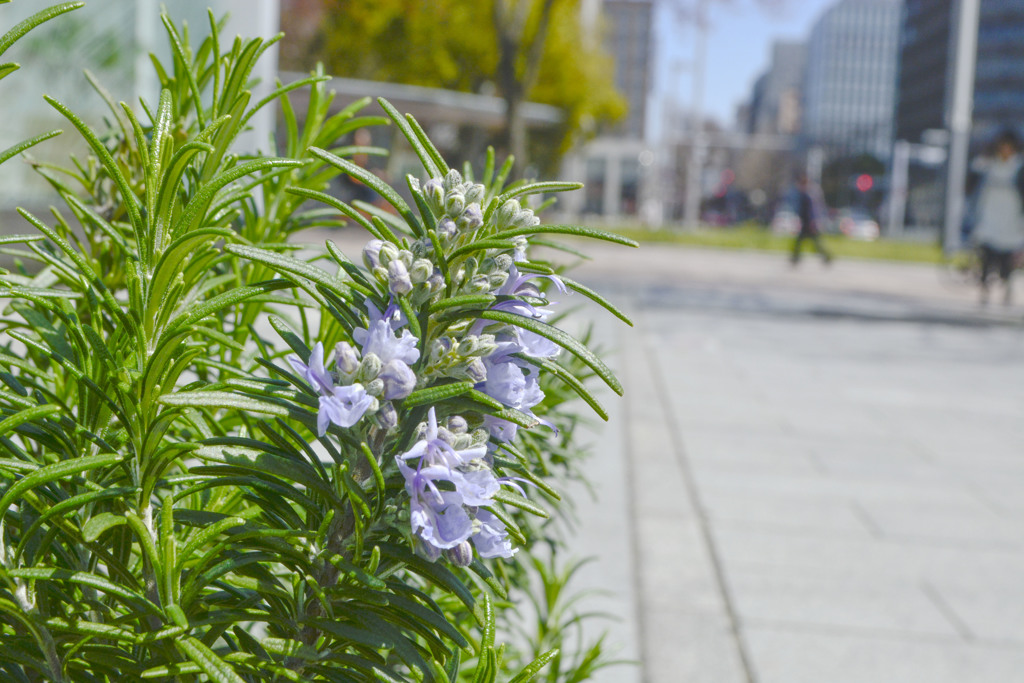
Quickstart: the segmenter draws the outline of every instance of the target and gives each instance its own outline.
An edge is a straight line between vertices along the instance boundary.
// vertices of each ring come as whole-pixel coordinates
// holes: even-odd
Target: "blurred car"
[[[840,216],[839,225],[840,232],[851,239],[861,241],[874,241],[878,239],[880,234],[879,224],[867,215],[853,212]]]
[[[778,210],[775,214],[771,224],[772,232],[777,235],[795,235],[800,231],[801,223],[799,216],[795,213],[789,210]]]

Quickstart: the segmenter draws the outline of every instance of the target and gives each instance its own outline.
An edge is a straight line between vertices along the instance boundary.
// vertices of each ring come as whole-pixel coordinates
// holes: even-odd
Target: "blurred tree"
[[[493,89],[506,101],[506,118],[499,142],[519,159],[521,170],[531,155],[521,106],[529,99],[561,108],[567,114],[553,147],[545,146],[546,157],[534,160],[550,166],[580,134],[592,134],[601,122],[615,120],[625,113],[625,102],[614,88],[612,59],[603,51],[599,35],[588,35],[579,18],[579,0],[492,0],[483,3],[454,0],[324,0],[317,33],[308,40],[305,52],[291,48],[286,67],[301,64],[306,69],[315,58],[324,62],[332,73],[342,76],[396,82],[480,93]]]

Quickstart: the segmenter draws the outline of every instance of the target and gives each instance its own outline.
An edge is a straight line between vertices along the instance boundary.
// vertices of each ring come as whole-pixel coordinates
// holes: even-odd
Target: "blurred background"
[[[968,159],[1005,127],[1018,128],[1024,118],[1024,6],[1012,0],[537,0],[487,2],[386,0],[369,4],[346,0],[169,0],[166,7],[198,36],[207,30],[206,7],[232,15],[231,31],[270,34],[282,29],[287,35],[263,66],[263,84],[294,79],[322,63],[335,80],[338,107],[362,95],[383,95],[417,116],[445,151],[478,162],[489,144],[518,157],[520,175],[581,179],[587,190],[564,198],[557,209],[571,219],[653,229],[773,226],[782,234],[793,230],[787,198],[795,171],[803,170],[822,187],[828,208],[827,231],[859,238],[950,242],[957,235]],[[81,77],[78,65],[89,68],[117,100],[136,90],[155,99],[156,81],[145,55],[165,50],[155,1],[104,0],[32,35],[16,55],[32,74],[14,82],[0,145],[19,140],[58,121],[37,95],[41,89],[98,116],[104,106]],[[29,201],[46,188],[10,165],[0,181],[0,202]],[[381,170],[401,178],[411,159],[400,150]],[[254,146],[265,147],[274,121],[268,120],[253,134]],[[32,10],[24,1],[6,11],[13,19]],[[76,68],[68,68],[64,46],[74,45]]]
[[[488,146],[516,155],[518,176],[585,181],[585,190],[561,196],[550,219],[606,226],[644,241],[642,249],[586,245],[593,258],[573,275],[606,295],[633,318],[632,329],[594,310],[593,338],[624,381],[625,398],[605,397],[613,420],[594,434],[594,457],[585,467],[588,483],[577,491],[575,555],[600,558],[579,571],[580,586],[604,591],[580,608],[610,614],[587,628],[592,638],[607,630],[606,652],[635,663],[602,669],[594,680],[653,683],[963,683],[1024,681],[1024,397],[1024,290],[1000,305],[979,306],[976,275],[949,258],[960,246],[971,162],[1003,131],[1024,126],[1024,3],[1020,0],[175,0],[164,0],[172,16],[188,22],[195,44],[207,25],[205,7],[231,15],[228,33],[286,36],[261,64],[261,88],[298,79],[323,62],[339,108],[363,96],[382,96],[416,117],[449,160],[483,161]],[[157,85],[145,55],[165,52],[155,0],[97,0],[31,34],[12,51],[25,70],[6,82],[0,148],[63,123],[40,97],[50,93],[95,123],[106,107],[79,72],[86,66],[117,100],[138,92],[155,102]],[[820,187],[826,207],[821,226],[836,263],[791,265],[784,255],[800,225],[792,180],[801,171]],[[0,169],[0,229],[24,231],[11,207],[46,205],[47,188],[13,160]],[[419,165],[391,127],[375,127],[357,141],[394,149],[392,155],[359,160],[396,184]],[[79,144],[69,134],[30,151],[40,162],[61,161]],[[269,151],[276,131],[273,114],[255,122],[246,146]],[[34,1],[21,0],[3,8],[4,21],[32,12]],[[339,182],[334,192],[358,199],[367,188]],[[329,235],[357,254],[364,236]],[[291,102],[303,111],[301,90]]]

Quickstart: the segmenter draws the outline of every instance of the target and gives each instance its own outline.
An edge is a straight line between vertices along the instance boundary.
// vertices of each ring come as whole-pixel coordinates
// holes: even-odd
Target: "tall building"
[[[820,146],[839,154],[869,153],[886,158],[891,143],[899,45],[901,6],[900,0],[841,0],[826,11],[813,27],[808,46],[802,132],[807,143]]]
[[[618,135],[643,140],[646,128],[647,101],[651,86],[654,6],[652,0],[604,0],[603,11],[605,16],[607,49],[614,59],[616,88],[627,98],[628,114],[615,130]]]
[[[560,207],[570,216],[587,215],[592,219],[619,220],[623,218],[634,220],[657,212],[651,209],[652,166],[654,155],[646,146],[648,102],[652,81],[655,1],[651,0],[582,0],[580,6],[583,25],[600,31],[606,50],[615,63],[615,86],[627,100],[628,112],[624,120],[600,133],[575,153],[566,156],[563,166],[564,177],[584,180],[584,192],[566,194],[560,198]]]
[[[803,43],[776,41],[772,46],[770,67],[755,83],[746,122],[746,133],[795,134],[800,126],[802,86],[806,68],[807,46]]]
[[[954,37],[950,33],[960,6],[956,0],[906,0],[902,29],[896,138],[918,143],[924,130],[945,128],[949,103]],[[1024,121],[1024,4],[1018,0],[981,0],[973,112],[975,137],[987,137],[1004,125],[1020,126]]]

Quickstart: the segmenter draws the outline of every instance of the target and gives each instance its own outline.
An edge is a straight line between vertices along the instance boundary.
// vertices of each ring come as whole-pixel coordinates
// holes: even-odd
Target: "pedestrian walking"
[[[794,241],[791,257],[792,266],[796,266],[800,260],[803,240],[810,240],[826,265],[832,262],[832,255],[827,251],[822,243],[819,232],[820,220],[824,213],[824,200],[820,187],[811,181],[806,173],[801,172],[797,175],[795,185],[795,211],[800,221],[800,229]]]
[[[981,263],[980,282],[980,300],[983,305],[988,302],[991,276],[996,272],[1004,287],[1004,304],[1012,303],[1011,277],[1019,255],[1024,248],[1024,217],[1022,213],[1022,161],[1020,156],[1021,140],[1013,130],[1007,128],[996,139],[990,154],[975,160],[971,169],[981,174],[981,183],[977,201],[975,222],[972,238],[978,249]]]

